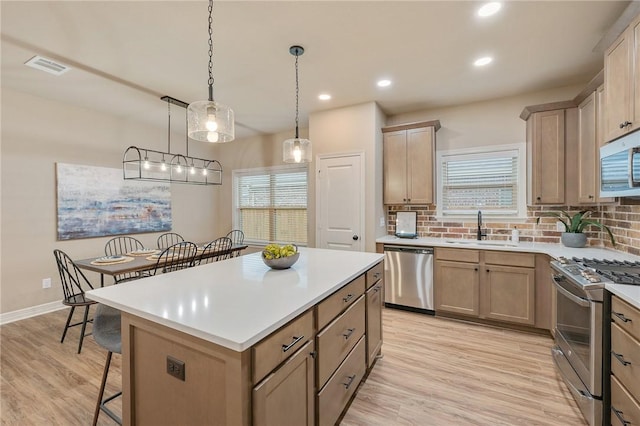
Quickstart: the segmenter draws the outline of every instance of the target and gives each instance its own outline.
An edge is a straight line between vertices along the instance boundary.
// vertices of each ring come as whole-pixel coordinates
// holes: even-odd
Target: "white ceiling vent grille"
[[[69,66],[59,63],[41,56],[37,55],[28,60],[24,65],[58,76],[63,74],[71,69]]]

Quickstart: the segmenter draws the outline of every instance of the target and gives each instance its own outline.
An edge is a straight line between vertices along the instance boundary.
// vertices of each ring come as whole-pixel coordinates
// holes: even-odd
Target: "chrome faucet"
[[[479,241],[483,239],[483,237],[487,237],[486,231],[483,232],[482,227],[482,214],[480,210],[478,211],[477,220],[477,240]]]

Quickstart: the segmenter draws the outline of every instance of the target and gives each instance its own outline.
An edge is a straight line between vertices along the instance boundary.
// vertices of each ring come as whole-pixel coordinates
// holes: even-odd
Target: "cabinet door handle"
[[[611,408],[615,415],[623,426],[626,426],[631,424],[631,422],[624,419],[622,411],[618,410],[612,405],[612,407]]]
[[[626,121],[624,122],[619,125],[620,129],[622,129],[626,127],[631,125],[633,123],[629,121]]]
[[[342,383],[345,387],[345,389],[349,389],[349,388],[355,379],[356,377],[355,373],[354,375],[348,376],[348,379],[346,383]]]
[[[346,341],[351,335],[352,335],[355,330],[355,328],[348,328],[346,333],[343,334],[343,335]]]
[[[611,353],[623,366],[626,366],[631,365],[631,362],[625,360],[623,355],[617,353],[612,350]]]
[[[474,271],[478,271],[479,269],[478,268],[474,268]]]
[[[282,347],[282,351],[285,352],[286,352],[294,346],[304,338],[304,335],[298,337],[294,336],[293,337],[293,341],[288,345],[283,344]]]
[[[380,292],[381,287],[380,285],[376,285],[378,286],[374,287],[374,289],[373,289],[376,294],[379,290]]]
[[[541,201],[541,197],[537,196],[539,197],[536,197],[536,199],[537,201]]]
[[[490,272],[490,269],[486,269],[486,272]]]
[[[377,272],[373,274],[374,279],[378,280],[377,279],[381,276],[381,273],[379,272]]]
[[[625,323],[630,322],[632,322],[632,320],[628,318],[625,317],[624,314],[613,311],[612,310],[612,314],[619,318],[619,319]]]
[[[350,301],[354,296],[353,294],[346,294],[348,295],[343,298],[343,302],[346,303]]]

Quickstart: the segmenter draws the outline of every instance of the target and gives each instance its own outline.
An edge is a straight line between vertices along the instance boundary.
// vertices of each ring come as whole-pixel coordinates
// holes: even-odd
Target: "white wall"
[[[519,116],[525,106],[541,104],[558,101],[571,100],[584,88],[584,84],[566,87],[463,105],[395,115],[388,117],[387,125],[430,120],[440,120],[442,128],[436,133],[436,150],[447,150],[522,142],[526,140],[526,124]]]
[[[57,241],[55,162],[117,168],[122,168],[122,156],[127,146],[134,145],[166,150],[167,133],[165,129],[140,124],[124,117],[108,116],[94,111],[78,108],[2,88],[1,203],[1,246],[2,260],[0,298],[0,314],[63,299],[52,250],[58,248],[68,253],[72,258],[79,259],[102,255],[108,237],[66,241]],[[220,187],[173,184],[171,188],[172,202],[173,230],[191,240],[206,241],[218,236],[215,231],[216,215],[216,198]],[[190,146],[193,150],[192,155],[212,157],[213,149],[206,146]],[[135,235],[147,246],[155,246],[158,233]],[[51,277],[53,282],[52,289],[42,289],[41,279]],[[94,283],[99,284],[99,275],[89,273],[89,277]],[[171,140],[184,140],[184,135],[174,135]]]
[[[365,251],[375,251],[375,237],[384,234],[384,227],[379,226],[379,217],[383,217],[382,208],[382,161],[381,157],[382,147],[382,138],[380,129],[383,125],[384,114],[380,110],[376,103],[372,102],[353,106],[310,114],[309,121],[309,134],[314,150],[314,157],[323,154],[329,154],[365,152]],[[316,227],[315,179],[310,181],[309,228],[314,231]],[[315,231],[313,237],[313,244],[315,247]]]

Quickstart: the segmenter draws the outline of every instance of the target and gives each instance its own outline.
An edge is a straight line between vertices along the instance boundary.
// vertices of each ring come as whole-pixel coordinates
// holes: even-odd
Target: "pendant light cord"
[[[214,82],[213,73],[213,64],[212,59],[213,53],[212,30],[212,26],[213,18],[212,20],[213,4],[213,0],[209,0],[208,13],[209,13],[208,22],[208,36],[209,34],[208,43],[209,47],[208,54],[209,58],[208,67],[208,77],[209,97],[209,101],[213,101],[213,86]]]
[[[299,133],[298,129],[299,125],[299,106],[298,108],[299,100],[299,89],[298,66],[298,59],[299,55],[297,51],[296,50],[295,59],[295,66],[296,88],[296,102],[295,125],[295,139],[299,139]]]

